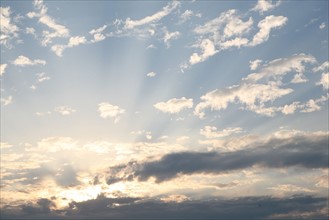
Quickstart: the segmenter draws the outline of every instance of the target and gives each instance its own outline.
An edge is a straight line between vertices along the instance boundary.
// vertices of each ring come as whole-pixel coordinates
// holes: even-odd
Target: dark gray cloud
[[[180,175],[190,175],[196,173],[221,173],[256,166],[271,168],[282,168],[294,166],[305,168],[327,168],[329,159],[328,156],[328,135],[300,135],[294,137],[283,139],[272,139],[263,144],[257,143],[257,147],[251,147],[247,149],[233,152],[225,152],[221,153],[213,151],[211,152],[184,152],[167,154],[159,160],[142,162],[143,163],[131,162],[129,164],[112,167],[109,172],[107,183],[111,184],[119,181],[137,179],[140,181],[147,181],[151,176],[155,178],[157,182],[167,181]]]
[[[74,202],[66,209],[52,211],[42,207],[38,209],[38,205],[34,206],[33,211],[19,208],[13,209],[9,212],[6,210],[1,210],[1,219],[21,219],[19,218],[34,219],[42,218],[45,219],[57,218],[64,219],[157,219],[161,216],[161,219],[176,219],[180,218],[185,219],[264,219],[268,218],[285,219],[289,218],[297,219],[301,219],[306,213],[308,218],[317,219],[327,219],[328,213],[326,208],[328,199],[324,198],[310,196],[298,195],[287,198],[261,197],[247,197],[228,199],[213,198],[206,201],[197,200],[187,201],[180,203],[165,203],[161,201],[152,199],[144,200],[136,198],[110,198],[100,195],[98,198],[80,203]]]

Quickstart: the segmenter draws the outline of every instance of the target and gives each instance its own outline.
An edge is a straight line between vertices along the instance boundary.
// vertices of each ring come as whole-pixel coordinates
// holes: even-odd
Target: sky
[[[327,219],[329,214],[328,151],[328,112],[329,66],[328,43],[328,1],[283,1],[279,0],[239,1],[43,1],[1,0],[1,205],[1,219],[127,219],[131,218],[242,219],[296,219],[312,218]]]

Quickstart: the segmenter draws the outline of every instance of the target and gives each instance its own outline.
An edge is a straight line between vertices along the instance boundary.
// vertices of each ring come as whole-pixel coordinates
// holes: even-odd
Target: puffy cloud
[[[13,101],[13,100],[12,96],[8,96],[7,98],[1,98],[1,104],[5,106],[6,106],[12,103]]]
[[[132,29],[136,27],[152,23],[154,23],[160,20],[171,13],[173,10],[177,8],[180,4],[178,1],[174,1],[167,4],[162,10],[150,16],[148,16],[139,20],[133,20],[130,18],[128,18],[126,19],[124,28],[127,29]]]
[[[241,38],[237,37],[237,38],[223,42],[222,44],[221,42],[221,48],[226,49],[232,47],[236,47],[240,48],[240,47],[248,44],[249,40],[246,38]]]
[[[155,77],[156,75],[156,73],[154,72],[150,72],[146,74],[148,77]]]
[[[275,3],[272,3],[272,0],[258,0],[257,4],[256,5],[256,6],[251,10],[258,11],[262,14],[267,11],[271,10],[277,7],[281,4],[282,1],[280,0]]]
[[[48,9],[44,4],[42,0],[35,0],[34,2],[34,6],[36,11],[27,13],[27,17],[31,18],[38,18],[39,23],[43,24],[48,27],[51,31],[45,30],[42,32],[43,38],[41,42],[42,46],[46,46],[50,43],[52,43],[53,38],[65,38],[69,37],[69,29],[63,25],[58,24],[55,20],[54,18],[50,17],[47,13]]]
[[[192,108],[193,106],[193,99],[187,99],[184,97],[183,97],[179,99],[175,98],[171,99],[166,102],[160,102],[155,104],[154,107],[159,110],[163,112],[173,114],[178,113],[184,109],[187,108]]]
[[[226,109],[229,103],[237,102],[243,104],[250,110],[260,114],[271,116],[273,115],[273,111],[258,111],[263,107],[265,103],[276,100],[277,99],[292,92],[293,90],[288,88],[284,89],[279,87],[275,85],[257,84],[241,84],[243,85],[234,86],[221,90],[214,90],[207,93],[201,97],[201,102],[196,105],[194,113],[201,118],[205,117],[204,116],[204,109],[210,108],[213,110],[217,110]]]
[[[120,119],[120,115],[124,113],[126,111],[118,106],[112,105],[111,104],[106,102],[103,102],[99,104],[98,111],[100,113],[100,117],[105,118],[113,118],[115,123],[117,123]]]
[[[296,75],[295,73],[293,80],[292,78],[291,83],[295,83],[295,84],[308,82],[308,79],[301,73],[297,73]]]
[[[214,44],[211,40],[207,39],[202,40],[202,41],[199,46],[201,50],[202,51],[200,55],[196,53],[193,53],[190,58],[189,62],[192,66],[193,65],[197,63],[202,62],[208,58],[208,57],[212,56],[218,52],[218,49],[217,51]]]
[[[94,40],[93,38],[92,42],[96,42],[104,40],[106,37],[103,33],[103,32],[107,27],[107,25],[105,25],[97,29],[93,29],[89,32],[92,36],[93,34]]]
[[[184,152],[167,154],[158,160],[140,162],[134,162],[124,165],[120,165],[110,168],[110,174],[112,168],[114,173],[111,174],[111,178],[116,177],[115,173],[120,173],[121,179],[116,181],[125,181],[134,178],[144,182],[153,176],[157,182],[167,181],[182,175],[190,175],[198,173],[224,173],[230,171],[243,169],[254,166],[273,168],[299,167],[308,169],[319,168],[327,168],[328,160],[328,152],[327,148],[328,144],[328,132],[316,133],[290,133],[283,136],[279,134],[261,143],[254,143],[253,147],[246,150],[240,150],[232,152],[225,152],[219,153],[215,151],[205,152]]]
[[[242,132],[242,128],[238,127],[227,128],[222,130],[223,131],[217,131],[217,128],[213,126],[206,126],[202,129],[200,129],[200,134],[206,137],[207,138],[215,138],[226,137],[236,133],[240,133]]]
[[[18,33],[19,29],[13,21],[11,17],[12,12],[11,11],[10,7],[0,7],[0,20],[1,20],[0,24],[1,34],[0,39],[0,43],[1,45],[10,46],[10,41],[18,37]]]
[[[51,49],[57,56],[62,56],[63,51],[67,48],[71,48],[82,44],[86,44],[87,42],[87,41],[84,36],[75,36],[70,38],[68,44],[66,45],[61,45],[57,44],[52,46]]]
[[[72,114],[72,113],[76,112],[76,110],[71,108],[67,106],[57,106],[59,107],[55,107],[54,111],[60,113],[60,114],[65,116],[68,115]]]
[[[265,80],[281,80],[280,76],[281,77],[293,71],[298,72],[296,73],[303,74],[305,71],[305,66],[307,63],[312,64],[316,63],[316,59],[312,56],[301,53],[302,54],[295,54],[292,56],[288,58],[281,59],[276,59],[271,61],[267,64],[262,67],[258,72],[250,74],[245,78],[244,77],[243,81],[253,82],[256,82],[264,79]]]
[[[288,20],[288,18],[283,16],[277,16],[271,15],[266,17],[258,23],[259,31],[259,32],[255,34],[251,43],[250,42],[250,46],[255,46],[267,41],[270,35],[271,30],[275,28],[280,28],[286,24]]]
[[[249,20],[245,21],[245,22],[240,19],[240,18],[234,16],[230,19],[229,20],[224,29],[224,36],[227,38],[234,36],[239,36],[241,35],[249,32],[253,24],[253,20],[250,16]]]
[[[169,32],[166,28],[164,31],[164,38],[163,36],[164,43],[168,46],[166,47],[170,47],[170,41],[176,39],[180,36],[180,32],[177,31],[173,32]]]
[[[0,64],[0,76],[2,76],[4,74],[7,67],[7,64]]]
[[[45,60],[35,59],[37,60],[32,60],[27,57],[26,57],[22,55],[21,55],[17,57],[13,62],[14,65],[20,66],[24,66],[31,65],[29,66],[35,65],[39,65],[37,64],[43,65],[47,64]]]
[[[320,81],[316,84],[319,85],[321,85],[323,88],[324,89],[328,90],[329,88],[329,72],[325,73],[322,73]]]
[[[181,21],[180,19],[179,24],[182,24],[189,20],[194,16],[201,18],[200,17],[202,16],[201,13],[196,13],[196,15],[193,11],[189,10],[185,10],[180,16]]]
[[[250,70],[254,71],[255,70],[260,66],[263,61],[259,59],[257,59],[253,61],[248,62],[250,63]]]

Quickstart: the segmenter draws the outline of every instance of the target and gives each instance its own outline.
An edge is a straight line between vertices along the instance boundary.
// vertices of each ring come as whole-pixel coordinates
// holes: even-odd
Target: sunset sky
[[[329,92],[328,17],[328,1],[108,1],[1,1],[1,219],[38,218],[88,218],[142,218],[222,218],[226,219],[317,218],[327,219],[328,215],[328,104]]]

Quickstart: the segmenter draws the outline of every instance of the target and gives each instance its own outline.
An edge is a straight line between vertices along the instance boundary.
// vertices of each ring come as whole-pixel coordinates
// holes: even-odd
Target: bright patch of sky
[[[281,166],[262,160],[263,152],[275,155],[271,150],[257,151],[259,147],[269,146],[294,158],[282,148],[292,139],[294,143],[323,144],[323,138],[328,136],[328,91],[329,87],[328,24],[328,1],[245,1],[238,4],[234,1],[49,1],[36,0],[32,1],[1,1],[1,149],[7,159],[1,160],[3,184],[1,190],[5,205],[13,205],[32,199],[25,194],[14,190],[34,182],[35,187],[27,190],[37,205],[40,199],[60,195],[66,199],[52,198],[57,208],[48,206],[52,210],[67,208],[69,203],[100,199],[124,197],[140,198],[147,197],[166,203],[182,203],[196,199],[201,201],[210,196],[260,196],[265,195],[284,196],[300,193],[327,197],[324,176],[328,175],[328,167],[303,161],[296,164],[296,171],[283,157]],[[242,151],[251,152],[254,161],[240,166],[218,163],[198,164],[198,160],[215,161],[227,155],[234,160],[241,160]],[[195,158],[195,164],[186,163],[190,168],[173,169],[176,159]],[[25,167],[26,175],[19,174],[20,167]],[[224,188],[231,188],[232,192],[222,194]],[[304,174],[313,178],[304,178],[305,182],[300,182]],[[208,166],[223,166],[220,170]]]

